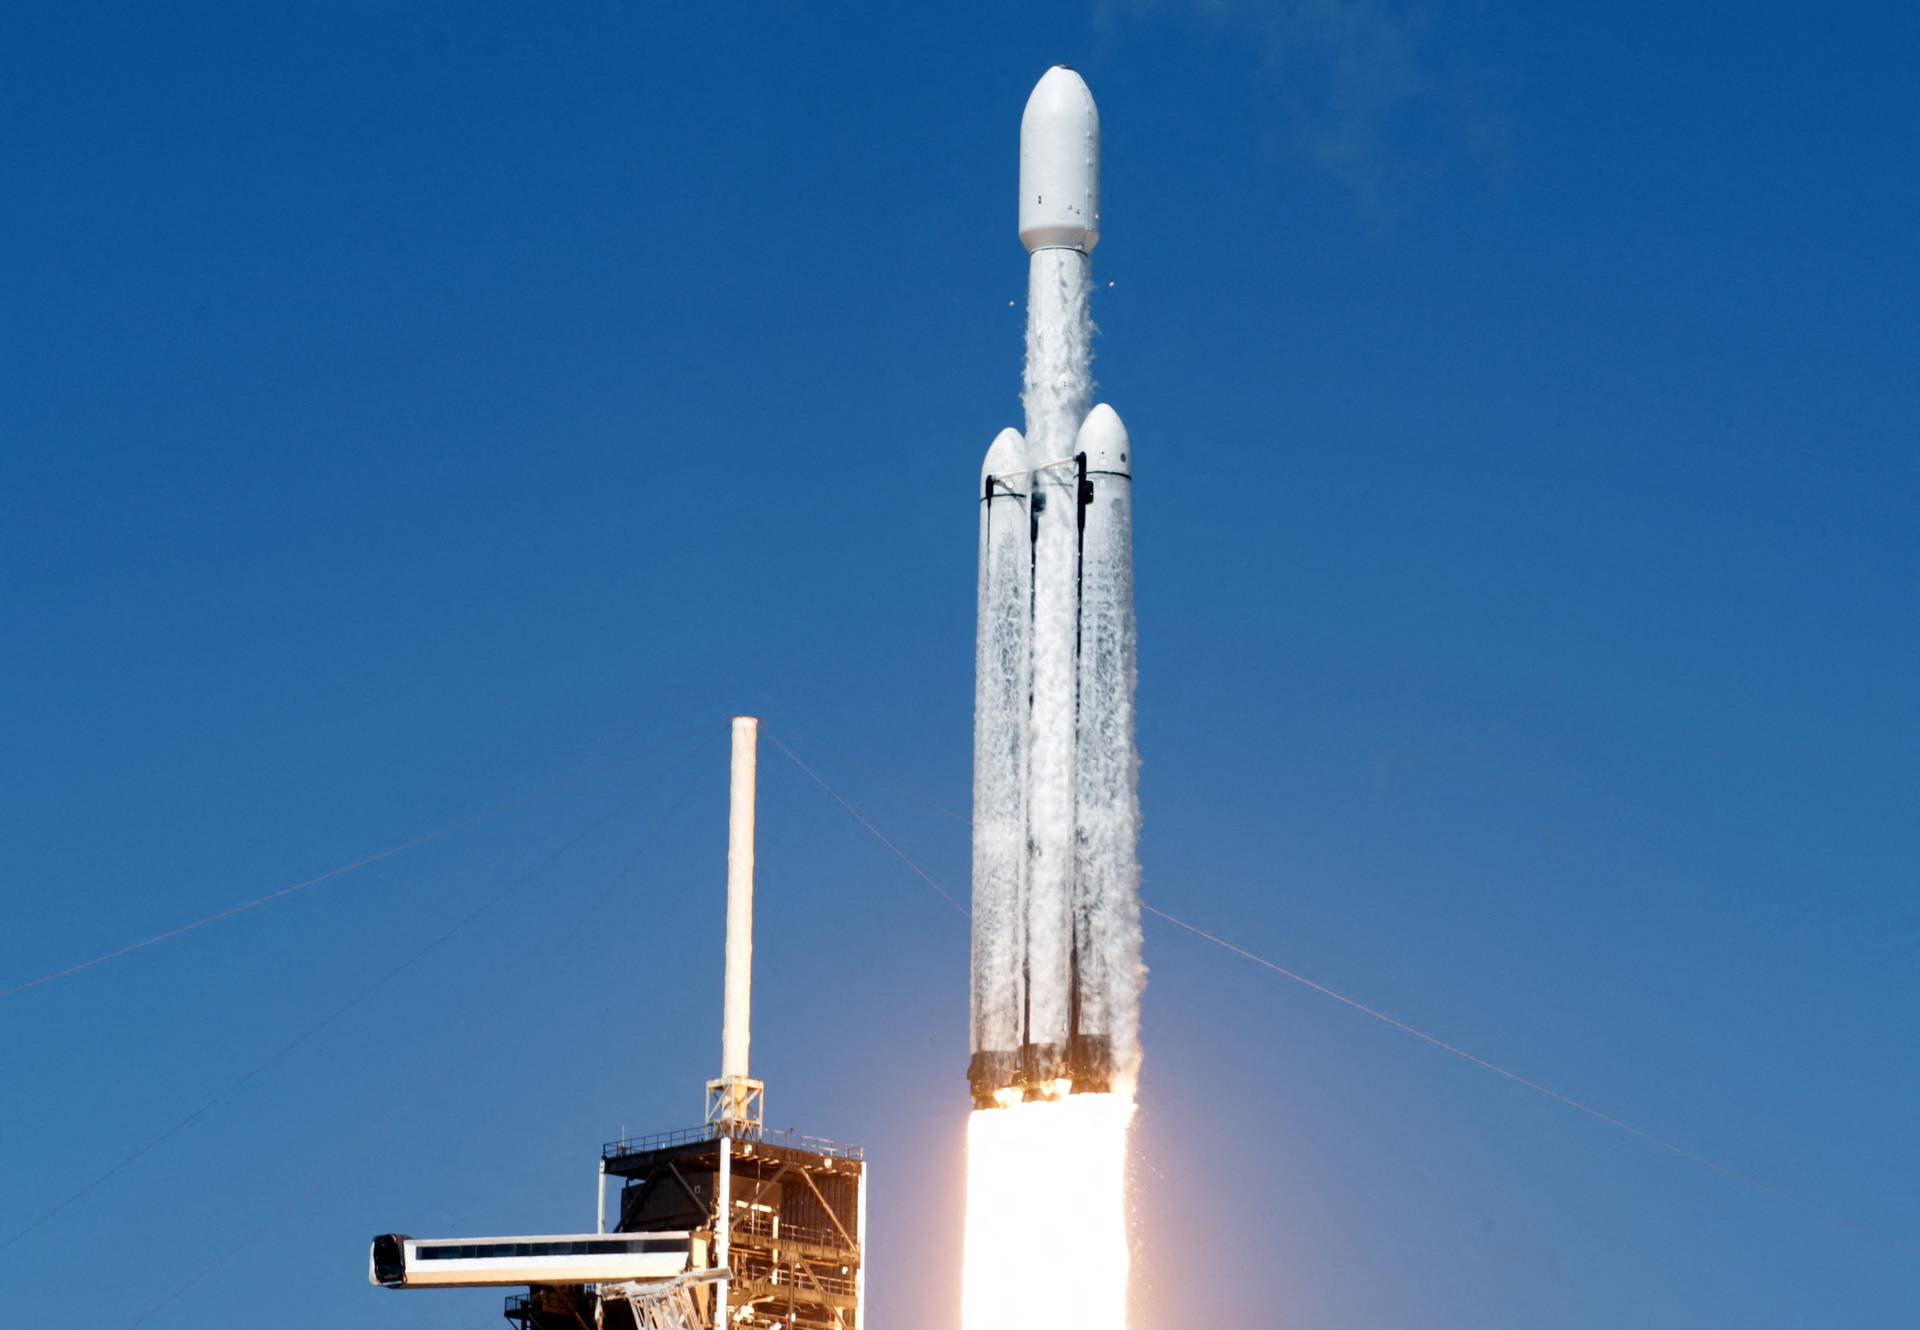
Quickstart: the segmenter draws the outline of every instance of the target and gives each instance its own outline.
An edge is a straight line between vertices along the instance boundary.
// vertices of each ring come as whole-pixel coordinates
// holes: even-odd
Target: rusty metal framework
[[[596,1327],[604,1326],[606,1307],[623,1304],[638,1330],[704,1330],[705,1323],[696,1293],[701,1285],[724,1282],[729,1273],[723,1268],[692,1273],[664,1282],[632,1282],[599,1286],[594,1290],[596,1297]]]
[[[538,1289],[508,1301],[506,1316],[523,1330],[748,1330],[779,1324],[785,1330],[863,1330],[865,1163],[860,1147],[743,1125],[709,1124],[701,1128],[609,1143],[602,1152],[606,1177],[620,1181],[613,1232],[694,1231],[694,1271],[672,1285],[649,1285]]]
[[[707,1125],[759,1131],[764,1128],[764,1107],[765,1085],[761,1081],[745,1077],[724,1077],[707,1082],[705,1121]]]

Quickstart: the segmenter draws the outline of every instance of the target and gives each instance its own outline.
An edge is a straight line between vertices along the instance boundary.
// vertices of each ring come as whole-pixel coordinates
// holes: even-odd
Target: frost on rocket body
[[[1072,883],[1074,851],[1077,550],[1077,472],[1071,461],[1075,434],[1092,401],[1089,258],[1078,250],[1043,249],[1031,255],[1027,366],[1025,379],[1026,433],[1034,496],[1033,581],[1031,643],[1031,703],[1028,739],[1027,1043],[1055,1051],[1064,1060],[1072,1016]],[[1041,1066],[1041,1077],[1063,1074],[1065,1066]]]
[[[1102,404],[1089,415],[1076,440],[1076,452],[1086,459],[1087,499],[1083,517],[1077,708],[1074,909],[1077,954],[1083,994],[1079,1033],[1109,1039],[1116,1086],[1132,1086],[1138,1063],[1138,1001],[1143,978],[1138,890],[1138,771],[1134,699],[1136,665],[1131,526],[1131,445],[1117,414]]]
[[[1013,1050],[1021,1043],[1026,862],[1025,760],[1028,698],[1028,607],[1030,600],[1030,549],[1024,440],[1010,428],[994,440],[983,468],[980,525],[973,810],[972,1043],[973,1050]]]

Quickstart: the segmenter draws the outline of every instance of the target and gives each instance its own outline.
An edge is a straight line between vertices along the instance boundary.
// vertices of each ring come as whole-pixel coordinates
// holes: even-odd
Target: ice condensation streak
[[[1110,1039],[1116,1091],[1131,1096],[1139,1065],[1138,1008],[1144,977],[1138,895],[1138,761],[1135,735],[1136,635],[1133,607],[1130,446],[1109,407],[1095,410],[1113,424],[1122,451],[1114,455],[1086,442],[1096,429],[1092,419],[1082,437],[1092,501],[1086,508],[1082,552],[1076,770],[1075,923],[1081,971],[1080,1033]]]
[[[972,999],[972,1051],[1010,1053],[1021,1044],[1020,1014],[1024,1005],[1021,958],[1024,947],[1024,885],[1026,872],[1025,743],[1028,715],[1028,613],[1030,602],[1030,547],[1024,441],[1009,428],[990,447],[983,476],[980,527],[973,809]]]
[[[1028,861],[1026,932],[1027,983],[1026,1042],[1039,1046],[1048,1060],[1035,1069],[1043,1077],[1063,1074],[1072,1002],[1071,951],[1073,935],[1071,892],[1075,832],[1074,777],[1077,608],[1077,473],[1071,461],[1077,431],[1091,404],[1090,259],[1083,251],[1064,248],[1042,248],[1031,253],[1024,401],[1034,520],[1027,831]]]

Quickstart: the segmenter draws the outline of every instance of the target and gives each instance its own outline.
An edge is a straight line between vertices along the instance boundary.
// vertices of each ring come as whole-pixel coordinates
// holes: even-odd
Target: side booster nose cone
[[[1107,403],[1099,403],[1092,408],[1079,430],[1076,439],[1076,452],[1085,455],[1087,473],[1109,473],[1130,477],[1130,441],[1126,429],[1117,412]]]
[[[1068,248],[1090,253],[1099,238],[1100,134],[1098,112],[1090,90],[1077,72],[1059,64],[1045,73],[1030,95],[1021,122],[1019,176],[1019,237],[1029,252],[1044,248]]]
[[[986,490],[987,481],[996,476],[1012,476],[1019,472],[1023,481],[1026,466],[1024,440],[1019,430],[1009,427],[1002,430],[992,441],[983,460],[981,476],[983,497],[992,497]]]

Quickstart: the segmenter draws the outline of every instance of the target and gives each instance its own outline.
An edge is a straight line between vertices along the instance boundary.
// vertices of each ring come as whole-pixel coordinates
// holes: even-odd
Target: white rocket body
[[[1097,242],[1099,231],[1100,139],[1098,112],[1089,88],[1076,72],[1062,65],[1049,69],[1030,94],[1021,122],[1018,230],[1021,241],[1030,252],[1046,247],[1063,247],[1090,253]]]
[[[1029,688],[1031,545],[1024,438],[1010,427],[993,440],[983,464],[980,521],[973,814],[972,1047],[1015,1050],[1022,1040],[1025,1004],[1026,798],[1026,742]]]
[[[994,441],[983,466],[975,732],[973,1006],[971,1082],[979,1106],[1109,1087],[1132,1076],[1137,1060],[1137,1001],[1140,978],[1134,737],[1130,445],[1117,413],[1092,403],[1089,252],[1099,239],[1099,120],[1092,96],[1077,73],[1056,65],[1034,87],[1021,124],[1019,234],[1030,255],[1024,435],[1007,429]]]

